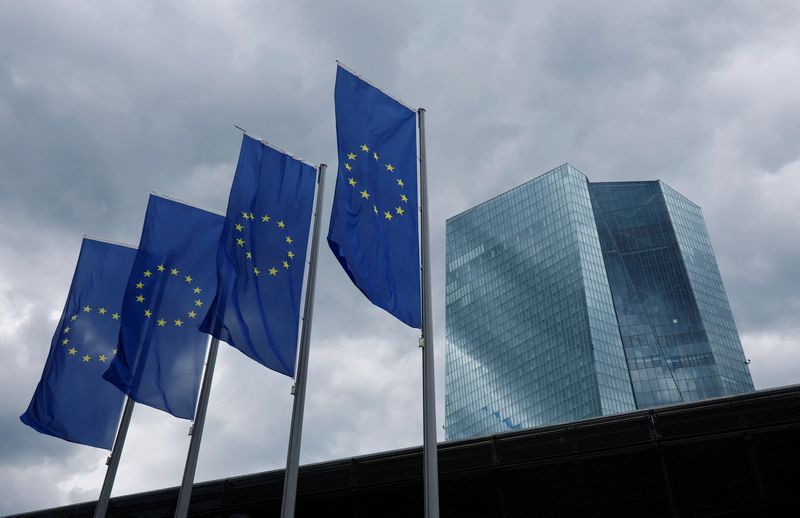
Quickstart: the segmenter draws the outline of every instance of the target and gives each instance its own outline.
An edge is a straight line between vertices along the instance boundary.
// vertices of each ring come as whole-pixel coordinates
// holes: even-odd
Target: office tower
[[[753,391],[753,385],[700,209],[661,181],[593,183],[568,163],[447,220],[446,311],[446,439],[456,439],[569,421],[656,406]]]

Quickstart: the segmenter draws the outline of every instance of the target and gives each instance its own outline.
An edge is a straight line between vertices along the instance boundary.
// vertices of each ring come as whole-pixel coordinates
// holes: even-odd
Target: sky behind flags
[[[201,328],[238,349],[257,362],[282,374],[293,376],[295,371],[299,315],[310,225],[316,182],[316,168],[245,134],[243,138],[237,167],[230,193],[225,224],[216,257],[218,284],[216,295]]]
[[[339,165],[328,237],[329,246],[344,270],[353,282],[372,303],[384,309],[411,327],[421,327],[419,241],[417,192],[416,113],[339,65],[336,72],[335,97],[336,128]]]
[[[156,195],[150,195],[139,247],[124,294],[118,352],[104,377],[136,401],[186,419],[193,419],[207,350],[208,335],[199,332],[199,325],[205,315],[216,288],[215,256],[224,220],[223,216]]]
[[[334,59],[343,59],[378,83],[427,109],[433,292],[439,421],[443,422],[445,219],[569,160],[597,182],[661,178],[702,207],[757,388],[797,381],[800,296],[796,272],[800,249],[793,237],[800,228],[800,160],[797,147],[800,13],[798,2],[746,3],[541,2],[340,4],[226,2],[105,4],[54,0],[43,10],[36,3],[0,2],[0,354],[0,436],[0,481],[4,490],[0,515],[94,499],[106,468],[98,451],[35,433],[19,422],[41,375],[85,232],[136,244],[149,191],[167,192],[224,213],[242,137],[234,123],[257,131],[307,157],[337,166],[333,102]],[[365,301],[331,254],[321,251],[301,463],[305,463],[419,445],[419,350],[407,347],[419,334]],[[263,393],[289,393],[292,380],[269,372],[232,348],[221,346],[197,479],[208,480],[283,467],[292,398],[264,402]],[[188,423],[137,404],[114,495],[170,487],[179,479],[185,462]],[[321,225],[327,225],[337,174],[328,174]]]
[[[100,448],[111,449],[122,409],[124,395],[103,379],[102,375],[117,352],[117,343],[123,294],[136,253],[134,248],[84,237],[65,306],[53,337],[49,354],[41,378],[27,411],[19,418],[37,431],[74,442]]]

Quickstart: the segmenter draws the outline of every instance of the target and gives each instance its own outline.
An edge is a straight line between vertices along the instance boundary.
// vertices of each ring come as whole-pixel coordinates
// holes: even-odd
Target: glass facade
[[[680,248],[687,274],[691,283],[694,297],[720,377],[724,395],[752,392],[754,387],[737,329],[710,241],[700,207],[694,204],[663,182],[659,182],[667,205],[678,244]]]
[[[447,223],[446,322],[446,438],[463,438],[585,418],[636,409],[598,237],[585,177],[567,164],[450,219]]]
[[[566,164],[447,220],[445,429],[447,439],[459,439],[616,413],[647,407],[754,390],[699,208],[661,182],[589,183],[583,174]]]

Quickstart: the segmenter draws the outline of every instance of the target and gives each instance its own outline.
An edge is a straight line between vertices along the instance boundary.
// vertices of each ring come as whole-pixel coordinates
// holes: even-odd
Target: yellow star
[[[98,358],[99,361],[104,362],[108,359],[107,358],[104,354],[100,354]]]
[[[291,251],[289,251],[288,250],[287,255],[290,259],[294,257],[295,254]]]
[[[351,152],[352,153],[348,153],[347,156],[349,160],[354,160],[356,159],[356,155],[355,154]]]
[[[401,198],[402,201],[407,203],[408,201],[407,195],[403,194],[402,193]]]
[[[365,152],[368,152],[369,150],[368,146],[365,144],[361,146],[361,150]]]
[[[243,219],[247,220],[249,217],[247,212],[242,212],[242,215]]]
[[[252,259],[252,254],[249,250],[247,253],[246,251],[246,259]]]
[[[278,227],[282,229],[285,228],[285,224],[282,220],[277,222]]]
[[[195,287],[193,290],[193,292],[196,294],[198,294],[203,290],[199,287]]]
[[[74,347],[68,350],[68,354],[71,355],[76,355],[77,351]]]
[[[98,309],[99,314],[103,315],[107,312],[106,308],[102,307]]]
[[[120,316],[118,313],[113,313],[112,315],[112,319],[115,320],[119,320]]]
[[[165,266],[162,264],[157,266],[157,270],[160,272],[164,272],[165,270]]]
[[[386,167],[387,171],[392,172],[395,170],[394,166],[390,164],[387,164]]]
[[[66,339],[62,340],[62,344],[64,345],[68,345],[68,344],[70,340],[68,338],[64,338]]]
[[[141,302],[140,303],[144,302],[145,298],[141,295],[137,295],[136,298],[137,302]]]
[[[387,212],[384,212],[385,219],[390,220],[392,219],[392,214],[390,212],[386,211]]]
[[[265,214],[265,215],[262,216],[262,222],[269,222],[271,218],[270,216]]]
[[[148,318],[152,316],[152,312],[148,309],[146,309],[144,313],[144,315]]]
[[[116,355],[117,351],[117,349],[112,349],[112,355]]]
[[[250,220],[254,220],[254,216],[253,212],[250,212],[249,214],[249,218]]]
[[[375,152],[373,152],[373,157],[375,161],[376,159],[376,162],[379,158],[377,153]]]
[[[268,270],[270,276],[276,276],[278,270],[273,267]]]
[[[177,276],[179,272],[176,268],[172,268],[170,272],[171,274],[172,275]]]
[[[352,168],[349,163],[345,163],[345,167],[348,171],[352,171]]]
[[[143,274],[145,277],[149,277],[153,274],[148,270],[147,270],[143,272]]]
[[[71,321],[73,321],[77,320],[78,316],[77,318],[77,315],[73,315],[72,317],[71,315]]]
[[[185,280],[187,283],[191,283],[193,279],[190,275],[186,275],[188,276],[185,276]]]
[[[405,211],[401,208],[403,207],[396,207],[396,213],[400,215],[403,215]]]
[[[237,237],[236,242],[239,247],[243,247],[245,242],[244,239],[240,238],[238,238]]]
[[[241,232],[242,231],[244,227],[240,224],[238,222],[235,226],[235,228],[236,230]]]
[[[357,185],[357,181],[352,178],[349,178],[348,182],[350,186],[355,186]]]
[[[82,358],[83,362],[89,362],[91,358],[91,356],[89,355],[84,355]]]
[[[181,327],[183,323],[184,322],[180,319],[176,319],[175,321],[174,319],[174,323],[176,327]]]
[[[402,179],[397,179],[397,183],[400,187],[404,187],[404,183]]]
[[[202,307],[203,303],[201,299],[198,299],[194,301],[196,306],[198,307]]]
[[[145,285],[141,282],[139,282],[134,286],[138,289],[142,289],[144,286]]]
[[[193,309],[192,311],[188,312],[187,314],[189,318],[195,318],[197,314],[196,313]]]
[[[361,197],[365,199],[369,199],[369,193],[365,190],[364,190],[359,193],[361,193]]]
[[[256,267],[254,267],[253,270],[255,275],[258,276],[260,275],[261,271]]]
[[[289,268],[289,265],[288,261],[283,261],[283,263],[282,263],[284,268],[287,269]]]
[[[163,318],[158,320],[157,321],[158,326],[163,327],[165,326],[166,322]]]
[[[91,307],[87,305],[83,307],[83,311],[87,313],[91,312]]]
[[[373,209],[375,214],[378,214],[378,211],[377,206],[373,205]]]
[[[69,332],[71,328],[68,326],[63,329],[64,334],[65,333],[69,333]]]
[[[286,242],[290,244],[294,242],[293,241],[291,237],[290,236],[286,236],[285,241],[286,239]]]

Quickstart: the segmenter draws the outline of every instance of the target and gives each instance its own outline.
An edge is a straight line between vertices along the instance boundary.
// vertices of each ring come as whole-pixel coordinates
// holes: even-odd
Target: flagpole
[[[213,337],[211,341],[200,393],[194,421],[190,429],[191,439],[187,459],[175,514],[175,518],[186,518],[188,512],[203,430],[210,394],[211,386],[219,344],[219,339]]]
[[[425,518],[439,518],[438,469],[434,358],[432,323],[432,311],[430,269],[430,247],[428,213],[427,170],[425,140],[425,109],[421,108],[417,110],[418,116],[420,155],[420,224],[421,234],[420,238],[422,291],[422,331],[420,342],[423,354],[422,358],[423,368],[423,425],[424,429],[423,450],[424,484]]]
[[[286,467],[281,514],[281,518],[293,518],[296,505],[296,498],[303,420],[309,352],[309,347],[312,324],[319,238],[320,219],[324,187],[325,164],[321,164],[318,169],[317,181],[318,185],[314,216],[314,223],[307,281],[296,377],[295,384],[293,388],[294,400]]]
[[[131,398],[126,396],[126,401],[117,433],[111,452],[107,460],[108,467],[94,514],[94,518],[104,518],[108,508],[111,493],[127,433],[135,401]]]

